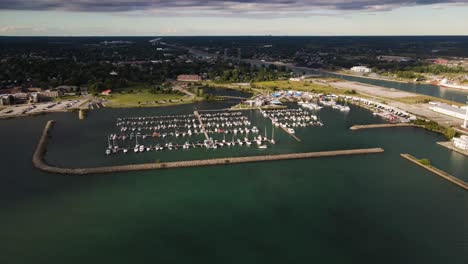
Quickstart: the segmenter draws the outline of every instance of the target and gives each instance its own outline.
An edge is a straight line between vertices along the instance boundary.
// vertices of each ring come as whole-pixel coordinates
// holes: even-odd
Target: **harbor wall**
[[[403,127],[421,127],[423,126],[407,123],[399,123],[395,124],[377,124],[359,125],[355,125],[349,128],[352,130],[372,129],[383,128]]]
[[[439,169],[430,165],[425,165],[421,163],[418,159],[413,156],[409,154],[400,154],[401,156],[409,161],[414,163],[418,165],[448,181],[464,189],[464,190],[468,190],[468,183],[467,183],[460,179],[456,177],[451,175],[446,172]]]
[[[302,159],[313,158],[332,157],[350,155],[374,154],[384,152],[384,149],[380,148],[358,149],[329,151],[302,153],[297,153],[273,155],[254,156],[244,157],[233,157],[212,159],[200,160],[153,163],[129,165],[102,167],[86,168],[61,168],[48,165],[44,160],[44,156],[47,150],[47,145],[50,135],[50,131],[55,123],[52,119],[46,125],[41,136],[32,160],[34,166],[39,169],[46,172],[69,175],[77,175],[100,174],[122,172],[138,171],[162,169],[195,167],[223,165],[271,161]]]

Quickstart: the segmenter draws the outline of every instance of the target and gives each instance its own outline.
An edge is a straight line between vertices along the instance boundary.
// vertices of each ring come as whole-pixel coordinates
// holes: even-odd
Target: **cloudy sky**
[[[291,0],[233,0],[229,1],[207,0],[0,0],[0,35],[32,35],[65,36],[102,35],[146,35],[153,36],[176,35],[468,35],[468,0]]]

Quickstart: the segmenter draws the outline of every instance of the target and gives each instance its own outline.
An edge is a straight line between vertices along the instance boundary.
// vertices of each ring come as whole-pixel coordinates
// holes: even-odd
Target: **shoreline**
[[[51,130],[55,124],[55,120],[49,120],[45,126],[34,153],[32,159],[33,166],[45,172],[68,175],[110,174],[110,173],[138,171],[155,170],[160,169],[181,168],[213,166],[248,163],[285,160],[302,159],[330,157],[384,153],[384,149],[380,148],[341,150],[303,153],[296,153],[258,156],[236,157],[186,161],[182,161],[155,163],[151,163],[130,165],[110,166],[87,168],[62,168],[49,165],[44,161],[44,156],[47,151],[47,146]]]
[[[437,142],[437,144],[444,147],[448,149],[456,152],[460,154],[464,155],[468,157],[468,151],[465,151],[461,149],[456,148],[453,144],[452,141],[447,141],[445,142]]]
[[[374,77],[364,76],[351,74],[349,73],[345,73],[337,72],[329,70],[320,70],[320,71],[331,74],[338,75],[342,75],[351,77],[362,78],[368,79],[375,80],[383,81],[400,83],[407,84],[421,84],[419,85],[425,84],[429,85],[438,86],[428,83],[411,81],[410,80],[406,81],[397,80],[380,78]]]

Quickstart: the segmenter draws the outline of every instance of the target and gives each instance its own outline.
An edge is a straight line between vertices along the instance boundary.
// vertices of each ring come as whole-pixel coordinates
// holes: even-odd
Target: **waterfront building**
[[[464,120],[465,120],[466,114],[466,109],[459,107],[442,103],[440,103],[431,107],[430,108],[430,109],[436,112],[440,113],[457,118]]]
[[[454,146],[458,148],[463,150],[467,150],[468,152],[468,136],[464,135],[460,136],[462,137],[454,137],[453,140]]]
[[[105,95],[110,95],[112,92],[113,91],[109,89],[104,91],[100,94]]]
[[[290,78],[289,81],[298,82],[302,81],[306,78],[302,77],[292,77],[294,78]]]
[[[202,80],[201,76],[197,75],[188,75],[182,74],[184,75],[178,75],[177,77],[177,81],[182,82],[197,82]]]
[[[382,55],[377,57],[377,59],[381,61],[394,62],[407,62],[412,60],[413,59],[409,57],[395,56]]]
[[[0,98],[0,105],[12,105],[14,103],[14,99],[12,95],[1,95]]]
[[[365,66],[355,66],[350,69],[350,70],[355,72],[364,73],[369,73],[373,71],[369,68]]]

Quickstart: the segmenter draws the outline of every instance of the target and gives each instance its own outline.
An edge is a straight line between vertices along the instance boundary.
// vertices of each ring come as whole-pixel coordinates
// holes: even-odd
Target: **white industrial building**
[[[465,120],[467,111],[466,107],[459,107],[446,104],[442,103],[437,103],[439,104],[433,104],[433,105],[430,109],[436,112],[440,113],[457,118],[464,120]]]
[[[462,137],[454,137],[453,140],[454,146],[458,148],[463,150],[467,150],[468,152],[468,136],[464,135],[460,136]]]
[[[372,69],[369,68],[365,66],[355,66],[350,69],[350,70],[355,72],[364,73],[368,73],[372,72]]]

